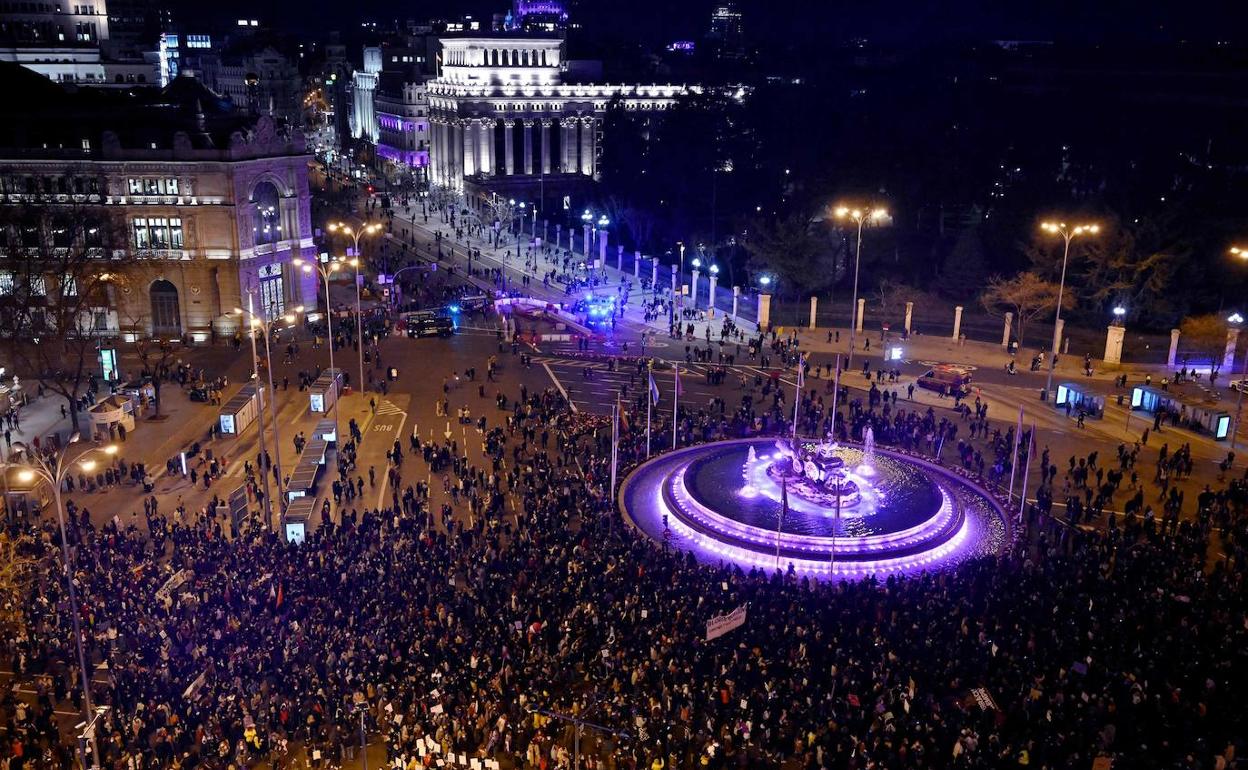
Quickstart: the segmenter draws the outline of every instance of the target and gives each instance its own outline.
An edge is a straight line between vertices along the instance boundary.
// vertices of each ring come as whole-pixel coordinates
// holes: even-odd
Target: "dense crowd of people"
[[[384,509],[346,508],[297,547],[255,530],[234,537],[220,518],[172,519],[153,497],[144,501],[145,526],[93,523],[87,510],[70,504],[68,531],[96,702],[110,706],[97,740],[104,766],[117,769],[312,765],[335,768],[355,751],[361,717],[396,769],[431,764],[429,745],[526,768],[570,767],[571,726],[538,711],[575,716],[611,729],[585,731],[579,764],[593,768],[1090,768],[1098,758],[1124,768],[1231,768],[1242,765],[1248,713],[1238,702],[1248,667],[1248,594],[1245,590],[1244,482],[1202,496],[1184,518],[1131,517],[1094,530],[1065,527],[1033,508],[1028,535],[1010,553],[936,574],[831,585],[785,575],[703,564],[640,536],[622,520],[608,493],[610,426],[573,414],[559,392],[522,390],[495,398],[478,446],[418,439],[389,451],[390,502]],[[9,770],[71,766],[54,712],[81,704],[56,523],[46,516],[9,524],[41,567],[24,600],[25,627],[2,640],[14,681],[34,688],[33,701],[8,688],[0,706],[0,756]],[[870,424],[878,442],[931,453],[959,444],[957,421],[889,397],[839,398],[836,411],[811,389],[797,413],[804,426],[856,438]],[[785,429],[792,412],[779,388],[760,378],[738,404],[691,404],[679,414],[681,442]],[[633,393],[620,447],[625,465],[645,455],[643,383]],[[706,619],[747,604],[747,626],[713,642],[704,641]],[[1040,482],[1077,491],[1104,481],[1081,462]],[[980,437],[994,467],[1014,442],[983,417]],[[655,450],[665,444],[672,424],[659,420]]]

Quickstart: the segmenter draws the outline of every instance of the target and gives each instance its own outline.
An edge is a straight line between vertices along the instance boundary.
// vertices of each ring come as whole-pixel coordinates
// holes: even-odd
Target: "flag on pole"
[[[797,370],[797,386],[799,390],[804,388],[804,373],[806,366],[806,359],[804,353],[799,359]]]
[[[652,404],[657,405],[660,400],[660,392],[656,382],[653,376],[653,371],[651,370],[648,374],[649,390]]]

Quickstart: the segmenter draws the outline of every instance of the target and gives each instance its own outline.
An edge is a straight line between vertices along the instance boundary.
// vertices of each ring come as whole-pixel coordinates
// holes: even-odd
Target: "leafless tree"
[[[26,380],[34,380],[66,400],[74,431],[80,429],[76,402],[95,371],[101,339],[107,335],[117,287],[134,259],[123,221],[95,201],[97,194],[71,192],[31,192],[23,203],[0,207],[0,248],[8,255],[0,274],[0,337],[6,340],[16,369]]]

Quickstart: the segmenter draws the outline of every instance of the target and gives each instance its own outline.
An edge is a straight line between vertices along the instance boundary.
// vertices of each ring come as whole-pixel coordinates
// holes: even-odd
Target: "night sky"
[[[1078,43],[1106,43],[1245,40],[1245,13],[1231,2],[1196,4],[1159,0],[1140,2],[1112,0],[1050,2],[985,0],[904,0],[900,2],[866,4],[842,0],[739,0],[751,42],[764,47],[779,45],[815,46],[862,36],[887,45],[925,46],[984,39],[1053,39]],[[446,18],[470,13],[488,22],[493,12],[505,9],[509,0],[448,0],[396,3],[391,0],[358,0],[348,3],[313,0],[216,0],[210,3],[173,0],[179,17],[189,23],[218,23],[242,16],[258,16],[280,30],[303,33],[352,28],[361,20]],[[575,0],[573,15],[590,32],[613,41],[651,45],[674,39],[696,39],[705,32],[713,0]]]

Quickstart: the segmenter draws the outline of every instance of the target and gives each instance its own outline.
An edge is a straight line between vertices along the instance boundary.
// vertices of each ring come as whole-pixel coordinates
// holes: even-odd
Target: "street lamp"
[[[41,479],[53,488],[69,602],[72,609],[71,614],[83,694],[83,712],[85,721],[91,724],[93,711],[90,684],[91,677],[83,645],[80,615],[80,607],[74,582],[74,570],[71,563],[61,488],[65,479],[73,469],[72,465],[76,462],[83,472],[91,472],[96,466],[96,461],[87,458],[92,454],[99,453],[111,456],[116,454],[119,448],[115,445],[89,448],[78,455],[72,463],[65,462],[71,445],[80,442],[80,433],[74,432],[69,439],[68,445],[53,455],[42,455],[32,451],[22,442],[13,442],[13,449],[26,457],[27,463],[0,462],[0,471],[7,475],[9,468],[18,468],[18,479],[25,483]],[[98,740],[93,730],[90,739],[95,767],[101,767]]]
[[[1248,378],[1248,355],[1244,361],[1244,368],[1241,380],[1236,388],[1238,392],[1237,405],[1231,436],[1231,447],[1232,451],[1236,450],[1238,433],[1244,394],[1245,382]],[[1248,261],[1248,249],[1232,246],[1229,250],[1231,254],[1243,260]],[[1239,312],[1235,312],[1227,319],[1229,323],[1238,326],[1244,322],[1244,318]]]
[[[1098,224],[1092,223],[1070,226],[1063,222],[1043,222],[1040,226],[1046,233],[1060,235],[1063,239],[1064,245],[1061,274],[1059,284],[1059,292],[1055,314],[1054,331],[1051,354],[1044,396],[1046,400],[1051,390],[1053,374],[1058,351],[1059,342],[1058,338],[1064,289],[1064,282],[1071,242],[1075,238],[1098,234],[1100,228]]]
[[[590,210],[586,209],[581,215],[581,219],[583,223],[583,253],[588,263],[589,257],[589,249],[590,233],[592,229],[594,218]]]
[[[355,270],[356,307],[357,323],[357,344],[359,363],[359,386],[362,390],[364,381],[362,321],[360,290],[360,274],[359,269],[361,265],[359,246],[360,239],[363,235],[375,233],[381,229],[379,224],[373,223],[364,227],[359,231],[355,231],[348,225],[340,222],[329,225],[329,231],[334,232],[342,232],[353,238],[354,244],[354,257],[348,262]]]
[[[323,266],[319,264],[296,258],[292,262],[301,268],[305,274],[310,274],[314,271],[321,276],[325,287],[327,334],[329,353],[329,367],[332,373],[335,369],[334,364],[334,340],[332,328],[332,310],[330,298],[330,275],[342,268],[342,263],[335,260]],[[335,435],[338,435],[337,409],[340,393],[336,392],[331,407],[333,416]]]
[[[849,332],[849,350],[847,368],[852,367],[855,348],[855,340],[858,321],[858,288],[862,241],[863,225],[869,221],[878,222],[888,217],[888,212],[886,208],[840,206],[833,212],[836,218],[842,220],[849,220],[855,223],[857,230],[854,277],[851,301],[851,324]]]
[[[248,298],[248,309],[235,308],[234,314],[247,317],[250,331],[253,359],[253,374],[258,382],[258,357],[255,339],[255,332],[258,328],[264,335],[267,376],[272,402],[270,416],[275,448],[275,462],[279,499],[280,532],[285,533],[285,494],[283,488],[282,467],[280,451],[281,442],[280,437],[276,393],[273,382],[270,344],[272,320],[263,318],[254,312],[252,300],[253,296],[249,291]],[[271,500],[267,473],[262,466],[260,472],[263,478],[266,501],[266,529],[272,531]],[[261,451],[265,453],[264,416],[263,398],[259,397],[258,404],[260,425],[259,430]],[[292,313],[285,314],[281,319],[292,324],[295,319],[294,313],[300,313],[305,309],[301,306],[297,306]]]
[[[1127,311],[1123,306],[1115,306],[1112,311],[1116,325],[1122,325],[1124,317]]]

